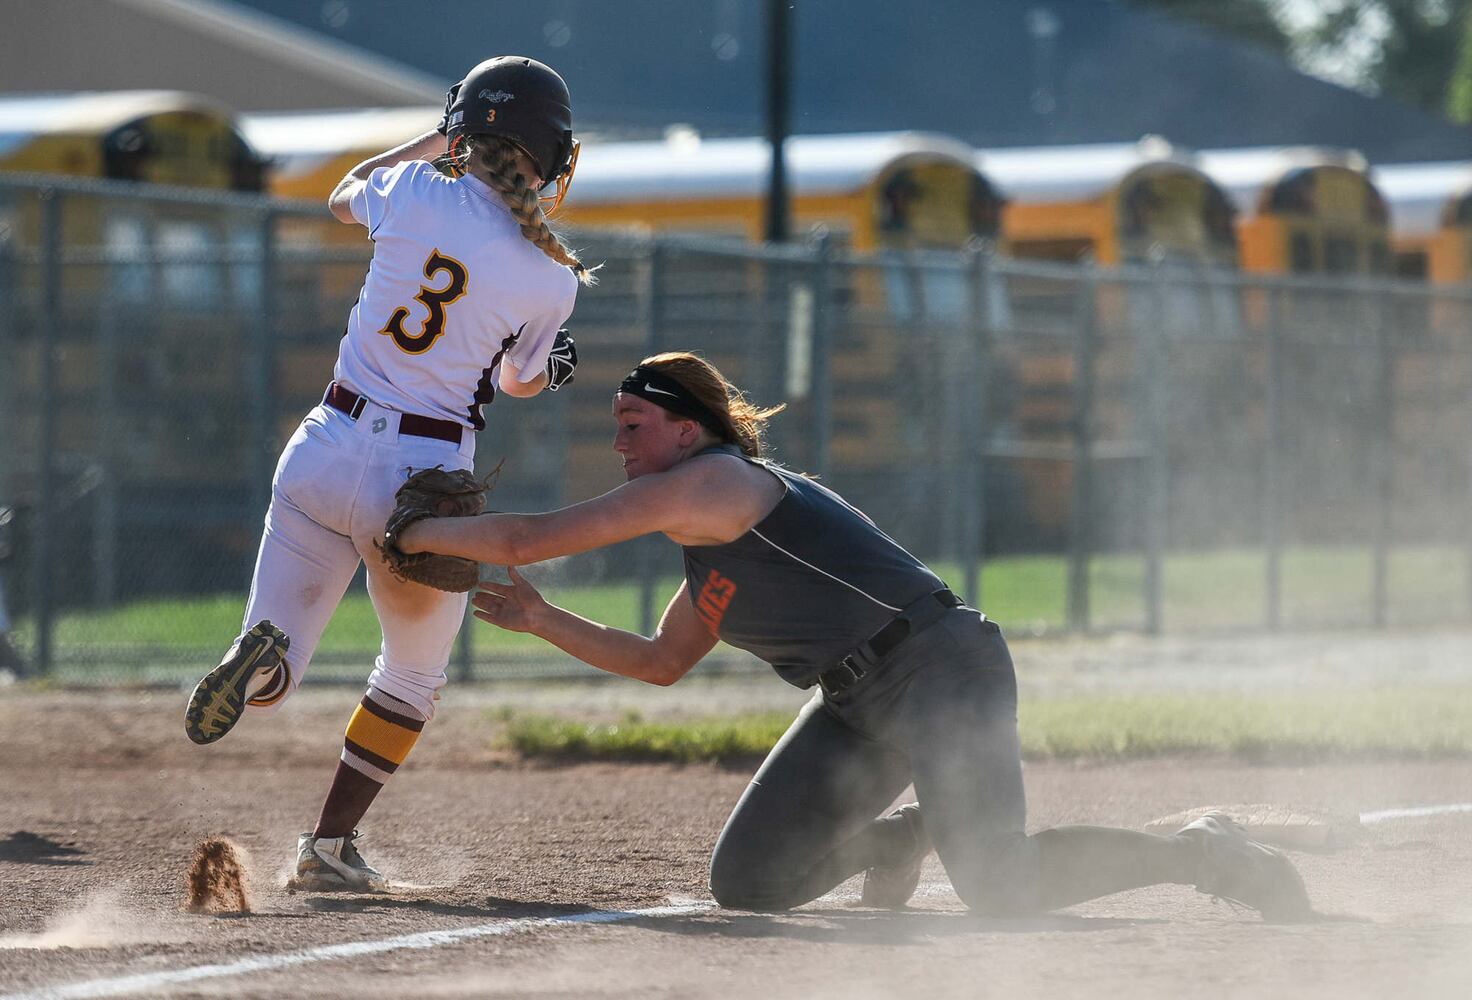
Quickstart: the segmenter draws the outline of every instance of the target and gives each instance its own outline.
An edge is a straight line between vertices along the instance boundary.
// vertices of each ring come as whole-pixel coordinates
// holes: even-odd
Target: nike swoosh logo
[[[643,388],[645,391],[667,395],[678,398],[678,394],[670,391],[658,389],[646,382]]]
[[[263,645],[256,650],[242,666],[241,670],[248,674],[253,671],[256,663],[274,647],[274,638],[267,636],[263,636]],[[242,673],[238,670],[235,676],[227,687],[232,687],[239,682]]]

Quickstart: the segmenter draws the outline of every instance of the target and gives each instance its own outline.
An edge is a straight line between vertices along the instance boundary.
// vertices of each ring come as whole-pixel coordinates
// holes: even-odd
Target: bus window
[[[1314,243],[1308,234],[1302,231],[1295,231],[1290,234],[1289,241],[1289,269],[1291,273],[1296,274],[1315,273],[1318,269]]]
[[[1174,260],[1234,268],[1237,260],[1232,206],[1226,194],[1212,179],[1157,137],[1137,142],[978,151],[975,163],[1006,198],[1002,221],[1002,245],[1010,256],[1071,262],[1087,257],[1106,267],[1127,263]]]
[[[113,264],[110,270],[110,289],[118,304],[141,305],[151,300],[149,270],[146,258],[148,242],[147,227],[144,221],[136,216],[119,214],[108,218],[104,228],[104,240]]]
[[[157,229],[157,249],[165,259],[161,272],[161,289],[168,303],[187,308],[209,308],[219,304],[222,293],[222,269],[221,264],[189,259],[195,255],[203,256],[209,252],[215,240],[209,225],[199,221],[169,220],[159,223]]]
[[[1356,243],[1352,237],[1340,236],[1328,236],[1324,242],[1324,272],[1331,274],[1353,274],[1359,271],[1360,257]]]
[[[1140,171],[1123,185],[1119,197],[1119,240],[1122,261],[1133,262],[1176,260],[1233,267],[1236,255],[1235,236],[1231,227],[1232,209],[1223,192],[1196,172],[1179,169]]]
[[[1376,256],[1368,250],[1374,242],[1388,240],[1388,224],[1384,198],[1369,178],[1363,156],[1351,150],[1281,147],[1202,151],[1198,157],[1203,169],[1230,193],[1240,213],[1237,224],[1242,269],[1259,273],[1365,273],[1378,266],[1382,272],[1389,262],[1388,255]]]
[[[875,227],[882,245],[899,248],[919,247],[955,249],[963,246],[974,237],[993,238],[996,234],[996,224],[1000,216],[1000,200],[986,180],[968,167],[943,161],[907,164],[895,169],[877,184],[875,202]]]

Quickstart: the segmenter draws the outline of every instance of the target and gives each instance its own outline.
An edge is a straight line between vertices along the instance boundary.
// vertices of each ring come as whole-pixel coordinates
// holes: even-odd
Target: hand
[[[574,341],[568,330],[562,329],[557,333],[546,363],[547,389],[554,391],[574,380],[574,372],[578,359]]]
[[[447,136],[451,109],[463,83],[456,83],[451,87],[447,93],[444,113],[436,129],[439,134]]]
[[[491,581],[481,581],[478,592],[471,597],[476,618],[510,631],[519,632],[535,632],[534,624],[549,605],[536,589],[518,573],[515,567],[507,567],[510,584],[502,584]]]
[[[422,544],[423,525],[428,518],[412,523],[401,529],[393,538],[393,543],[397,549],[407,555],[420,553],[428,550]]]

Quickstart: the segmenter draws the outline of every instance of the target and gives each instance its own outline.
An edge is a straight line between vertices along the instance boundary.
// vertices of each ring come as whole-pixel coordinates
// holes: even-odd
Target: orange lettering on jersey
[[[715,570],[711,570],[707,579],[702,587],[695,604],[698,616],[713,634],[718,634],[721,622],[737,589],[736,584]]]

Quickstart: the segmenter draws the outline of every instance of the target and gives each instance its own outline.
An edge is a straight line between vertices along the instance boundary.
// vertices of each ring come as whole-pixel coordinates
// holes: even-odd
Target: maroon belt
[[[463,426],[452,421],[405,413],[399,415],[399,430],[401,434],[432,438],[458,444],[462,441]],[[354,420],[358,418],[368,400],[334,381],[329,385],[322,402],[344,413]]]

